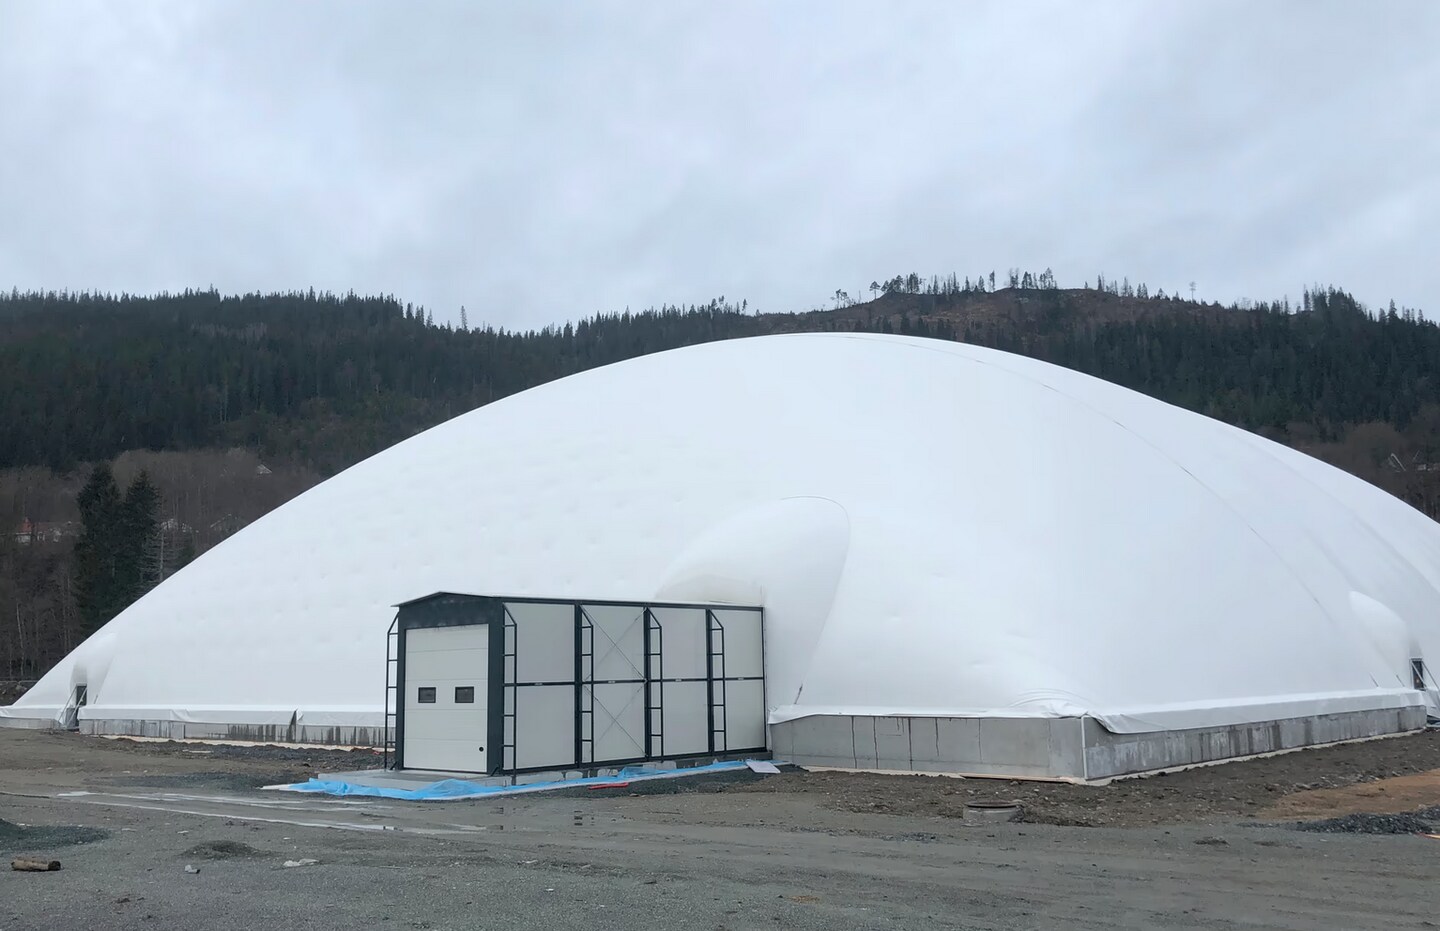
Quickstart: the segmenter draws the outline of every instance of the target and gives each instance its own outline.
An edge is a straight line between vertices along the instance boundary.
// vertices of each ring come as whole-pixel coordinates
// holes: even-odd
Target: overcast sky
[[[1207,299],[1297,297],[1305,282],[1337,283],[1372,305],[1388,301],[1440,312],[1440,2],[888,2],[372,3],[0,2],[0,287],[149,291],[213,285],[224,291],[315,288],[393,293],[453,320],[464,303],[472,323],[527,327],[627,307],[745,298],[767,312],[805,309],[884,276],[1052,267],[1064,287],[1103,273],[1171,290],[1192,281]]]

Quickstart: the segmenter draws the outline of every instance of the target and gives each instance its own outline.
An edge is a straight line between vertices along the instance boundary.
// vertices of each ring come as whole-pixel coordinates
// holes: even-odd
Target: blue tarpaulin
[[[270,787],[284,791],[316,793],[338,796],[364,796],[417,801],[449,800],[543,791],[548,789],[597,787],[631,782],[673,778],[746,769],[749,764],[744,761],[728,761],[701,766],[673,769],[634,767],[625,768],[613,775],[514,785],[490,785],[459,779],[446,779],[410,789],[358,784],[339,780],[311,779],[304,783]]]

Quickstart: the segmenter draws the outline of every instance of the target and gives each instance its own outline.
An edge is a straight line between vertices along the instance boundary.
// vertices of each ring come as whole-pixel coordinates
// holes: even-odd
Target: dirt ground
[[[358,927],[555,929],[952,928],[1436,928],[1434,881],[1440,838],[1296,831],[1295,822],[1361,811],[1399,812],[1397,824],[1440,803],[1440,735],[1429,733],[1206,768],[1097,787],[826,772],[671,780],[664,791],[638,788],[441,803],[341,799],[257,790],[257,786],[375,765],[374,754],[116,741],[0,728],[0,858],[29,854],[63,861],[60,873],[0,872],[0,928],[88,929],[305,927],[307,931]],[[971,798],[1017,799],[1028,811],[1022,824],[974,825],[959,816]]]
[[[1124,826],[1322,818],[1355,812],[1397,812],[1440,805],[1440,730],[1335,746],[1139,778],[1119,780],[1105,786],[938,777],[890,776],[837,772],[801,772],[745,786],[739,791],[819,794],[832,807],[843,811],[949,817],[962,816],[967,800],[1016,800],[1024,805],[1028,822],[1078,826]]]

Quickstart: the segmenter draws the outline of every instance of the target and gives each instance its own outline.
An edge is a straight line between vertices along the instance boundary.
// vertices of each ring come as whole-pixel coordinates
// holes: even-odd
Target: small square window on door
[[[462,687],[456,686],[454,693],[454,702],[457,704],[473,704],[475,700],[475,690],[473,686],[466,686]]]
[[[436,687],[419,687],[417,694],[417,703],[432,704],[436,702]]]

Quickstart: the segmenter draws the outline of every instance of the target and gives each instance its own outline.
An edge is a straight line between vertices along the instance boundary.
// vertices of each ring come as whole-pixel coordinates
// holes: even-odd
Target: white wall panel
[[[702,609],[668,608],[654,608],[651,613],[660,626],[664,678],[693,678],[706,676],[706,612]]]
[[[554,604],[510,602],[504,606],[515,621],[515,631],[518,637],[516,645],[516,682],[549,682],[573,680],[575,651],[574,634],[574,606],[570,604]]]
[[[762,681],[726,682],[726,748],[732,751],[766,747],[764,687]]]
[[[516,703],[516,730],[514,768],[554,767],[558,768],[572,766],[575,760],[574,733],[575,692],[572,685],[523,687],[513,690]]]
[[[663,753],[668,756],[683,754],[701,754],[707,752],[709,747],[709,722],[707,692],[707,682],[663,683]],[[657,755],[661,751],[662,745],[657,739],[654,750]]]
[[[764,667],[763,656],[762,614],[758,611],[715,609],[714,614],[725,630],[725,676],[730,677],[753,677],[762,676]]]
[[[586,692],[593,692],[593,740],[591,761],[619,760],[641,758],[648,755],[644,745],[645,725],[645,709],[643,697],[643,686],[626,684],[586,686]]]
[[[584,610],[592,623],[594,650],[594,677],[596,681],[643,678],[644,664],[644,626],[643,609],[638,606],[585,605]]]

